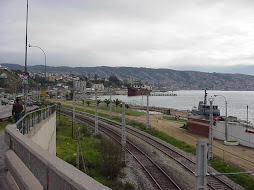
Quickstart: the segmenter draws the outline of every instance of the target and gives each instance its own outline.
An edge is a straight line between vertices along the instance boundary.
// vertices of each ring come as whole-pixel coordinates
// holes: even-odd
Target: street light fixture
[[[44,53],[45,59],[45,82],[46,80],[46,54],[42,48],[38,46],[36,46],[29,44],[29,47],[34,47],[38,48]]]
[[[214,95],[215,97],[220,96],[224,98],[225,102],[226,109],[226,113],[225,116],[226,114],[225,118],[226,116],[225,121],[225,136],[227,142],[227,132],[228,134],[227,130],[228,132],[227,127],[228,122],[227,113],[227,102],[226,98],[222,95]]]

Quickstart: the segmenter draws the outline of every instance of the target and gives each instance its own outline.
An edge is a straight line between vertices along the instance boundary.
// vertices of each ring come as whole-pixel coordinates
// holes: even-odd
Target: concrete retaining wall
[[[36,143],[46,150],[48,150],[51,154],[56,155],[56,112],[54,112],[50,117],[43,120],[38,124],[37,124],[33,127],[31,129],[28,134],[25,135],[34,142]]]
[[[15,125],[8,125],[5,130],[5,142],[9,145],[10,149],[6,155],[5,162],[8,169],[14,179],[21,189],[33,189],[34,185],[33,182],[38,181],[37,185],[44,189],[51,190],[61,189],[84,190],[108,190],[109,188],[99,183],[73,166],[62,160],[50,153],[45,149],[41,147],[46,145],[43,142],[41,146],[31,140],[32,138],[31,133],[27,136],[23,135],[17,130]],[[41,142],[43,138],[40,135],[44,134],[46,130],[42,129],[42,126],[38,128],[37,133],[34,130],[34,134],[38,134],[38,136],[33,138],[34,141]],[[54,141],[50,139],[50,143],[45,147],[52,145]],[[53,138],[54,134],[51,129],[51,137],[47,139]],[[50,119],[55,120],[55,115]],[[44,122],[45,125],[42,125],[45,127],[47,122]],[[52,122],[49,120],[48,124]],[[24,169],[25,166],[28,169]],[[28,138],[29,135],[31,139]],[[19,164],[22,162],[24,164]],[[28,179],[26,177],[29,175]]]

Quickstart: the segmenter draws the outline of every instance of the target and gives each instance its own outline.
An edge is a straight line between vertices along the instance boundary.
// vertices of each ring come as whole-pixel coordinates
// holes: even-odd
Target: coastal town
[[[0,190],[158,190],[254,190],[254,65],[253,61],[254,11],[253,2],[249,0],[219,1],[196,0],[166,1],[95,1],[56,1],[6,0],[1,2],[0,11],[1,25],[0,52]]]
[[[148,116],[142,115],[138,117],[129,115],[125,116],[127,120],[133,120],[137,122],[142,123],[188,144],[192,146],[196,146],[196,139],[203,138],[209,138],[209,128],[212,127],[213,131],[214,145],[214,155],[241,168],[245,171],[251,168],[254,170],[254,166],[249,164],[248,158],[252,151],[254,142],[253,141],[254,129],[251,123],[245,122],[239,123],[236,117],[221,115],[217,105],[213,105],[213,123],[210,127],[209,115],[210,113],[209,100],[205,89],[204,98],[199,105],[199,111],[187,110],[181,110],[168,107],[162,107],[151,105],[148,107],[141,104],[137,104],[132,102],[126,103],[126,108],[135,111],[142,110],[146,112],[149,108],[150,114],[149,113],[150,120],[146,120]],[[84,109],[92,111],[99,109],[100,114],[109,114],[109,109],[107,112],[104,107],[112,106],[109,97],[110,94],[120,98],[111,99],[114,109],[122,105],[123,102],[120,97],[121,95],[137,98],[141,96],[148,97],[153,94],[160,93],[168,93],[164,90],[154,90],[147,81],[137,81],[130,77],[121,81],[115,75],[108,78],[102,79],[98,76],[93,76],[84,77],[71,74],[47,73],[45,79],[45,73],[29,72],[29,81],[31,84],[28,89],[29,99],[35,105],[40,105],[40,102],[51,102],[60,103],[64,106],[73,106],[74,90],[75,89],[75,109]],[[23,74],[14,70],[11,70],[6,67],[0,68],[1,73],[2,87],[5,87],[3,79],[7,85],[9,80],[16,81],[21,86]],[[6,104],[11,104],[12,99],[18,96],[24,97],[22,89],[8,92],[8,88],[1,88],[1,101],[2,107]],[[97,100],[97,104],[98,108],[95,108],[96,104],[95,97],[95,91],[98,92],[98,97],[107,95],[108,99]],[[110,113],[117,117],[121,117],[121,113]],[[248,155],[244,155],[246,151],[251,151]],[[171,96],[178,96],[176,94]],[[135,93],[134,89],[137,89]]]

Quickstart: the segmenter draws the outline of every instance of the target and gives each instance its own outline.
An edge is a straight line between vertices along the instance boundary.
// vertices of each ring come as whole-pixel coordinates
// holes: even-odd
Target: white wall
[[[56,155],[56,112],[46,119],[41,121],[40,123],[35,125],[31,130],[28,135],[27,135],[29,139],[36,143],[46,150],[48,150],[51,154]]]
[[[228,125],[227,129],[228,133],[227,138],[228,136],[228,140],[234,140],[238,141],[241,145],[254,148],[254,133],[249,133],[245,132],[246,128],[247,127],[242,126],[237,123],[231,122],[229,122]],[[216,122],[216,126],[213,126],[213,132],[214,138],[221,140],[226,140],[225,137],[225,122]]]

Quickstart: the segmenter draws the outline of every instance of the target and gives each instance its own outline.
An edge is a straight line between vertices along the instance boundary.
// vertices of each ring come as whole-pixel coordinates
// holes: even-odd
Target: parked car
[[[9,103],[9,105],[13,105],[14,104],[14,100],[10,100]]]
[[[27,102],[27,106],[33,106],[33,103],[31,99],[28,99]]]
[[[1,99],[1,105],[7,105],[8,103],[9,102],[5,99]]]

